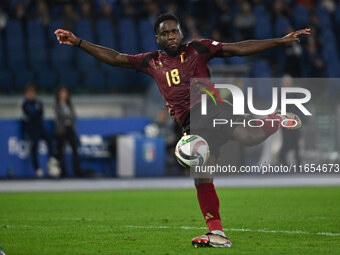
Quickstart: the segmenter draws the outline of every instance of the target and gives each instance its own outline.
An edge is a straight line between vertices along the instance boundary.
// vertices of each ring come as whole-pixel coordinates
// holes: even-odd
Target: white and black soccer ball
[[[53,178],[59,178],[61,174],[61,170],[59,164],[59,162],[54,158],[50,158],[47,164],[48,172],[49,176]]]
[[[178,162],[184,167],[189,168],[189,167],[202,166],[209,158],[210,153],[209,146],[205,139],[204,140],[201,136],[195,135],[186,135],[188,136],[183,136],[178,142],[175,149],[175,154]]]

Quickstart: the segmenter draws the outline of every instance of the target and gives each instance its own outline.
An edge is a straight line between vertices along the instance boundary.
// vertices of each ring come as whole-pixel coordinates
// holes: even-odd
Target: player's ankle
[[[215,230],[211,231],[211,233],[219,235],[226,237],[226,236],[224,232],[220,230]]]

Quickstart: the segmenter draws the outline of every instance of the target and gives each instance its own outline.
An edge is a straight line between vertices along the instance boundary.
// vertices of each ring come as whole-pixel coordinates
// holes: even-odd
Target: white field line
[[[340,236],[340,233],[322,232],[318,232],[298,231],[300,230],[292,231],[275,230],[259,229],[246,229],[228,228],[224,228],[225,232],[229,231],[234,232],[249,232],[270,233],[279,233],[288,234],[309,235],[314,235],[335,236]],[[154,229],[186,229],[201,230],[205,230],[208,228],[204,227],[198,227],[182,226],[178,227],[164,226],[140,226],[128,225],[118,226],[121,228],[125,228]]]
[[[307,235],[333,236],[340,236],[340,233],[324,232],[313,232],[296,230],[292,231],[276,230],[258,229],[228,228],[224,228],[225,233],[226,232],[246,232],[269,233],[284,234]],[[127,225],[118,225],[113,227],[121,228],[142,229],[168,229],[195,230],[207,230],[207,228],[205,227],[180,226],[179,227],[165,226],[147,226]],[[53,226],[42,226],[22,225],[5,225],[2,227],[7,228],[45,228],[52,227],[53,229]],[[94,226],[87,225],[86,227],[91,228]]]

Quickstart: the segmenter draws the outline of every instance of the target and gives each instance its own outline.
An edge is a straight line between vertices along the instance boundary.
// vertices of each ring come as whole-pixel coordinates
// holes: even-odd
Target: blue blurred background
[[[143,92],[152,80],[143,74],[137,74],[133,71],[114,68],[100,63],[77,49],[58,44],[53,33],[58,27],[70,30],[80,37],[91,42],[112,48],[124,53],[135,54],[158,49],[153,32],[153,23],[157,16],[164,12],[174,13],[181,19],[186,41],[202,38],[211,38],[218,41],[229,42],[250,39],[261,39],[284,36],[291,31],[308,27],[312,29],[312,37],[302,37],[301,43],[284,48],[277,49],[246,58],[214,59],[210,66],[239,66],[246,65],[250,67],[249,77],[279,77],[287,73],[294,77],[340,77],[340,63],[338,50],[340,46],[340,2],[328,0],[300,0],[296,1],[280,0],[273,1],[265,0],[239,1],[225,0],[203,0],[170,1],[130,0],[2,0],[0,4],[0,90],[2,94],[11,94],[20,93],[27,83],[36,83],[41,90],[48,92],[60,84],[67,86],[74,92],[79,94],[89,92],[105,93],[109,91],[117,91],[121,93]]]
[[[149,76],[130,70],[115,68],[101,63],[77,48],[58,44],[53,31],[60,28],[69,30],[82,39],[130,54],[159,50],[154,38],[153,25],[158,15],[167,12],[177,15],[181,22],[186,42],[194,39],[209,38],[223,42],[233,42],[251,39],[263,39],[283,36],[298,29],[311,28],[312,36],[301,36],[301,42],[250,56],[211,60],[210,66],[213,77],[248,77],[252,78],[273,77],[286,79],[297,78],[340,78],[340,1],[330,0],[188,0],[182,1],[116,0],[0,0],[0,111],[1,155],[4,159],[0,168],[0,178],[33,177],[34,173],[29,160],[29,145],[21,130],[22,111],[17,106],[24,96],[24,90],[27,84],[37,84],[39,97],[44,104],[47,129],[53,138],[54,100],[54,94],[58,86],[64,85],[72,92],[78,120],[77,132],[82,169],[90,168],[97,174],[103,176],[119,176],[119,168],[126,169],[125,165],[119,166],[119,150],[126,154],[125,145],[119,146],[116,139],[127,134],[140,149],[140,153],[132,157],[141,159],[134,166],[134,170],[155,169],[149,176],[187,174],[178,165],[174,156],[173,148],[181,134],[167,115],[163,100],[154,82]],[[308,106],[314,116],[304,120],[304,127],[299,137],[288,136],[296,142],[302,162],[339,162],[340,156],[340,107],[338,97],[340,90],[339,79],[317,80],[305,85],[312,93],[312,100]],[[287,139],[278,132],[277,137],[255,148],[244,148],[231,143],[224,149],[225,162],[238,164],[256,164],[261,161],[280,163],[279,154]],[[271,83],[253,83],[255,97],[262,106],[271,103]],[[46,162],[46,149],[43,142],[40,146],[40,159]],[[288,161],[297,162],[297,156],[287,155]],[[127,122],[128,129],[121,130],[122,124],[109,124]],[[245,91],[249,85],[236,82]],[[159,130],[151,136],[146,133],[154,133],[154,123]],[[300,86],[299,81],[294,79],[293,86]],[[264,148],[272,152],[265,157]],[[103,134],[104,126],[101,121],[108,127]],[[142,118],[143,126],[137,125]],[[161,168],[156,162],[163,162]],[[136,176],[146,174],[135,172]],[[88,144],[92,140],[98,143]]]

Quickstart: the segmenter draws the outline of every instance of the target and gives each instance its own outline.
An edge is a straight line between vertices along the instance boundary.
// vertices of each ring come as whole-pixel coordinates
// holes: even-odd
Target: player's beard
[[[170,50],[172,49],[163,46],[163,48],[162,46],[164,52],[169,56],[173,57],[178,55],[180,52],[183,44],[181,42],[175,50]]]

